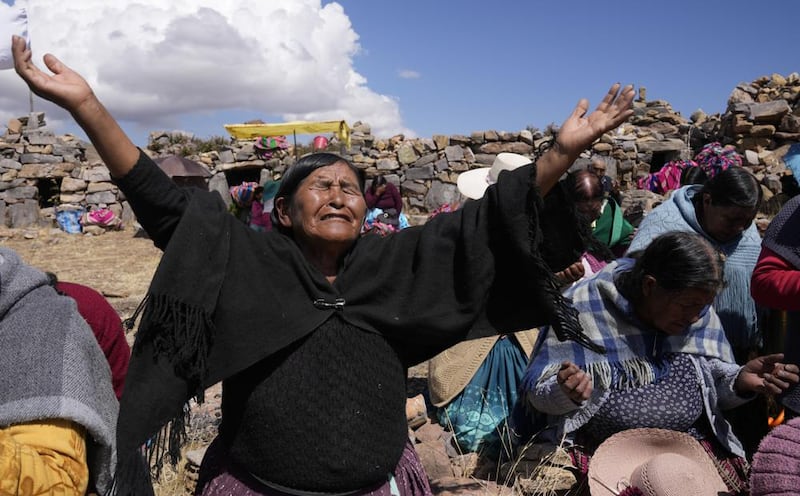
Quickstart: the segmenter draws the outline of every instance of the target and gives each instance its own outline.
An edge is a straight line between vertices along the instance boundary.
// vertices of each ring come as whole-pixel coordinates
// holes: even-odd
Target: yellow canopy
[[[225,129],[236,139],[251,139],[263,136],[280,136],[291,135],[296,133],[303,134],[311,134],[331,132],[335,133],[336,137],[349,148],[350,146],[350,129],[346,122],[342,120],[340,121],[298,121],[274,124],[228,124],[224,125]]]

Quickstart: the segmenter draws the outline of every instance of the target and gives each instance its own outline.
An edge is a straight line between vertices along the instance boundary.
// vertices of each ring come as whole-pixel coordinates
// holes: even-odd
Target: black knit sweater
[[[343,492],[370,485],[383,480],[395,467],[407,438],[407,427],[404,413],[406,369],[389,343],[382,336],[362,331],[334,315],[307,338],[225,381],[224,386],[222,436],[230,446],[231,457],[247,470],[261,478],[284,486],[313,491]]]
[[[366,235],[355,242],[332,285],[306,261],[295,242],[280,232],[255,233],[228,214],[216,194],[178,189],[143,153],[129,175],[117,181],[149,235],[165,252],[148,294],[150,299],[140,326],[123,395],[118,426],[119,473],[125,474],[132,456],[169,420],[177,418],[184,401],[199,389],[223,380],[223,435],[234,460],[260,478],[291,488],[331,492],[353,490],[384,480],[401,456],[406,434],[404,412],[406,367],[426,360],[462,340],[503,332],[515,332],[551,322],[557,314],[552,292],[551,275],[535,256],[541,242],[532,166],[504,173],[480,201],[469,202],[457,212],[439,215],[424,226],[405,229],[390,236]],[[181,443],[173,428],[168,443]]]

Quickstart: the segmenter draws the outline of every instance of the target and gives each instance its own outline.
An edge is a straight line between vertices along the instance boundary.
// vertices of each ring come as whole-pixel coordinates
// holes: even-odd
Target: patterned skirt
[[[462,452],[478,452],[491,458],[496,459],[511,447],[511,439],[508,418],[518,398],[518,386],[527,368],[527,359],[524,352],[512,336],[498,340],[471,380],[460,394],[438,413],[439,423],[453,433],[453,438]]]
[[[401,496],[432,496],[432,491],[425,471],[414,447],[409,440],[406,445],[393,474],[387,474],[387,480],[370,487],[347,493],[334,493],[282,490],[264,484],[252,475],[231,461],[223,443],[218,437],[208,448],[201,466],[195,496],[335,496]]]

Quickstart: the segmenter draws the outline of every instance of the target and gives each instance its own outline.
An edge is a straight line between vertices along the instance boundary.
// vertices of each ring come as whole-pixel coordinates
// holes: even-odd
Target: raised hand
[[[22,37],[12,36],[12,53],[17,73],[35,94],[58,105],[68,111],[86,133],[114,177],[123,177],[133,167],[139,156],[139,150],[133,143],[97,98],[86,80],[51,54],[44,55],[44,63],[52,75],[41,70],[32,62],[32,53]]]
[[[562,151],[568,155],[576,156],[589,146],[604,133],[616,128],[633,114],[632,104],[635,92],[632,85],[627,85],[620,90],[621,85],[617,83],[612,86],[594,111],[587,115],[589,104],[588,99],[581,99],[570,116],[566,119],[560,128],[557,141]]]
[[[35,94],[60,106],[68,111],[73,112],[87,101],[94,98],[93,91],[84,78],[61,62],[53,54],[45,54],[44,59],[45,66],[54,74],[48,74],[38,68],[32,60],[32,51],[27,46],[24,38],[17,36],[12,36],[12,51],[16,72],[28,85]]]
[[[581,99],[569,117],[565,120],[560,129],[555,143],[537,162],[537,172],[536,181],[541,195],[547,194],[583,151],[604,133],[616,128],[633,114],[632,104],[634,95],[633,85],[628,85],[620,90],[620,83],[612,86],[595,110],[591,114],[586,115],[589,105],[588,99]]]
[[[779,394],[790,386],[800,381],[800,369],[797,365],[781,363],[784,358],[784,354],[773,354],[754,358],[747,362],[742,368],[736,381],[735,385],[737,392],[752,392],[772,394]]]
[[[575,403],[580,403],[589,399],[593,390],[591,378],[586,372],[582,370],[575,364],[569,361],[563,361],[556,377],[557,382],[564,393]]]

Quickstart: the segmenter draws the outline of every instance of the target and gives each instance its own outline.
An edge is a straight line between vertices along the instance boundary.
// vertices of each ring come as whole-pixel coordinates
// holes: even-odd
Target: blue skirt
[[[458,448],[464,452],[477,452],[495,459],[504,451],[510,450],[512,445],[508,418],[518,398],[518,386],[526,370],[528,359],[513,335],[499,339],[464,390],[447,405],[439,410],[439,424],[452,432]]]

